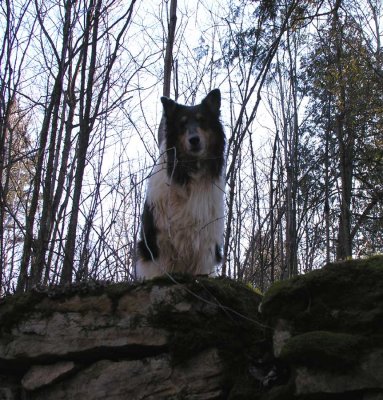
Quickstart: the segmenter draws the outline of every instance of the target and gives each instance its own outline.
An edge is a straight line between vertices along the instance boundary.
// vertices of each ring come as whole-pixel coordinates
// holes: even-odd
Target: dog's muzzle
[[[188,151],[194,154],[196,154],[200,153],[204,150],[203,139],[201,135],[195,127],[192,127],[187,130],[187,134],[186,139]]]
[[[188,138],[190,149],[193,152],[197,152],[201,151],[201,140],[198,134],[194,134],[196,135],[192,135],[189,137]]]

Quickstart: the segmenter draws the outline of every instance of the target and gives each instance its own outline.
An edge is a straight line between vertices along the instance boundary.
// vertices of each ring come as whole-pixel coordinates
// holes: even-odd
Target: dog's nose
[[[193,136],[189,138],[189,142],[192,147],[196,147],[199,146],[200,142],[200,140],[199,136],[195,135],[196,136]]]

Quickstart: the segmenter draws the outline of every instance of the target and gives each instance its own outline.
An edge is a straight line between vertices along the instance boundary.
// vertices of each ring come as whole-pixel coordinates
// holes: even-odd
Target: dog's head
[[[168,174],[174,178],[176,182],[183,184],[188,182],[194,174],[201,173],[208,176],[215,177],[221,174],[223,166],[225,140],[222,126],[219,119],[221,98],[219,89],[214,89],[198,105],[192,106],[181,105],[166,97],[160,98],[164,108],[165,130],[161,145],[165,148],[167,152]]]

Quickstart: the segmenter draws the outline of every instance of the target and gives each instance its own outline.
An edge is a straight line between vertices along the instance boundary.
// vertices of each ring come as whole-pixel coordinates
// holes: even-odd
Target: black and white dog
[[[221,98],[219,88],[210,92],[199,105],[191,106],[181,105],[166,97],[160,98],[163,105],[163,118],[159,134],[160,158],[153,170],[149,179],[146,199],[142,217],[141,239],[138,246],[139,258],[137,265],[137,278],[150,278],[168,272],[181,272],[193,274],[214,274],[216,265],[221,261],[221,249],[224,225],[224,166],[225,138],[222,126],[219,119]]]

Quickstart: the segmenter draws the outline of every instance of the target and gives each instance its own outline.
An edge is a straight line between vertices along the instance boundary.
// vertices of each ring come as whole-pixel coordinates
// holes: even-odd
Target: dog
[[[162,97],[163,114],[159,132],[159,142],[160,156],[149,177],[146,198],[142,215],[141,237],[138,246],[138,259],[136,269],[137,278],[148,279],[167,273],[183,273],[195,275],[214,275],[216,266],[223,260],[221,252],[224,229],[224,195],[225,137],[220,118],[221,95],[219,89],[213,89],[198,105],[192,106],[181,105],[166,97]]]

